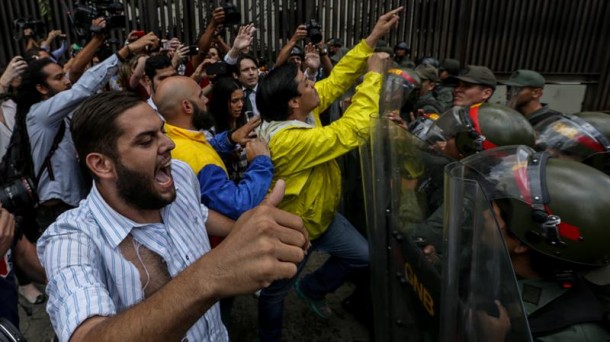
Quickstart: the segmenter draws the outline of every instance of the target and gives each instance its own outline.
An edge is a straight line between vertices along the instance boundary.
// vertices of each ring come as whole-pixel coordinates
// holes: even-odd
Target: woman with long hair
[[[229,77],[223,77],[214,81],[209,106],[210,111],[214,119],[215,125],[213,131],[214,135],[225,131],[236,129],[244,125],[248,120],[244,108],[244,93],[240,85],[233,79]],[[233,154],[223,157],[229,176],[233,181],[238,182],[242,179],[247,166],[247,160],[245,150],[240,146],[236,148]]]

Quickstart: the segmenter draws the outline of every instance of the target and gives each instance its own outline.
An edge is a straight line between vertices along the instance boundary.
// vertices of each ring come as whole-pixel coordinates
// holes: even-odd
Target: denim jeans
[[[285,279],[273,282],[270,286],[262,290],[259,298],[258,313],[259,337],[261,342],[280,341],[282,332],[284,299],[308,260],[309,255],[315,250],[328,253],[330,257],[323,265],[314,272],[304,277],[300,283],[300,288],[304,293],[313,298],[322,298],[327,294],[332,292],[342,285],[348,275],[352,270],[368,266],[369,259],[368,242],[342,215],[337,213],[335,217],[325,232],[319,237],[311,242],[312,246],[307,256],[298,266],[296,276],[290,279]]]

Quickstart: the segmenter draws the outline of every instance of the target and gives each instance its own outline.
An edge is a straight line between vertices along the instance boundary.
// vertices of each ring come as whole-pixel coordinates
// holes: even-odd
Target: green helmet
[[[574,264],[593,266],[610,265],[610,236],[607,222],[610,222],[610,177],[596,169],[580,163],[564,159],[551,158],[548,152],[538,152],[523,146],[512,146],[484,152],[461,161],[472,176],[482,185],[487,199],[492,200],[499,206],[508,229],[521,241],[536,251],[557,260]]]
[[[439,141],[449,142],[451,139],[455,139],[455,146],[462,156],[466,156],[486,150],[501,146],[518,145],[534,146],[535,140],[535,132],[527,120],[521,114],[506,106],[495,104],[484,103],[473,105],[469,107],[455,107],[441,115],[427,133],[425,139],[432,145]]]
[[[536,146],[536,150],[546,150],[555,156],[579,161],[594,167],[610,175],[610,115],[598,112],[582,112],[571,115],[554,116],[538,123],[534,128],[538,135]]]

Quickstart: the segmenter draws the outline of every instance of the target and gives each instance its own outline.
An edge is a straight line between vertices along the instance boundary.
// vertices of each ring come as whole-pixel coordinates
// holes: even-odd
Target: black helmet
[[[437,70],[440,66],[440,63],[438,59],[435,58],[430,56],[425,56],[427,57],[422,57],[419,62],[418,65],[430,65],[436,68]]]
[[[304,52],[300,47],[296,46],[295,46],[291,49],[290,54],[290,56],[300,56],[302,60],[303,58],[304,60]]]
[[[610,264],[610,236],[607,225],[610,220],[610,177],[599,171],[584,164],[568,160],[553,158],[546,152],[537,152],[524,146],[511,146],[488,151],[463,159],[460,163],[465,166],[466,174],[477,180],[482,187],[487,199],[497,204],[509,231],[522,242],[536,251],[556,260],[590,266],[601,266]]]
[[[536,146],[537,150],[547,150],[553,155],[562,158],[566,158],[585,163],[598,169],[610,175],[610,115],[598,112],[582,112],[571,115],[559,115],[553,116],[536,124],[534,128],[538,135]]]
[[[473,105],[469,107],[455,107],[441,115],[434,123],[425,136],[425,140],[434,146],[450,147],[437,142],[441,141],[448,143],[454,139],[455,147],[461,156],[466,156],[500,146],[517,145],[524,145],[533,147],[535,142],[535,132],[527,120],[521,114],[506,106],[496,104],[485,103]],[[452,154],[454,158],[459,157]]]
[[[406,42],[399,42],[399,43],[395,45],[394,50],[401,49],[406,50],[408,54],[409,52],[410,54],[411,50],[409,46]]]

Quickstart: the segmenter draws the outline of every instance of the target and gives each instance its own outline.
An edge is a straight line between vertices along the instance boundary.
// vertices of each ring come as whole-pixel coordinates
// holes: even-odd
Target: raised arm
[[[301,40],[307,36],[307,30],[306,25],[299,25],[293,35],[290,39],[282,48],[278,54],[274,67],[278,67],[286,63],[289,57],[291,49]]]
[[[199,55],[194,56],[191,61],[194,68],[198,67],[203,60],[205,55],[211,46],[214,35],[217,29],[224,21],[225,15],[223,7],[216,7],[212,13],[212,17],[209,23],[204,32],[200,37],[198,41]]]

